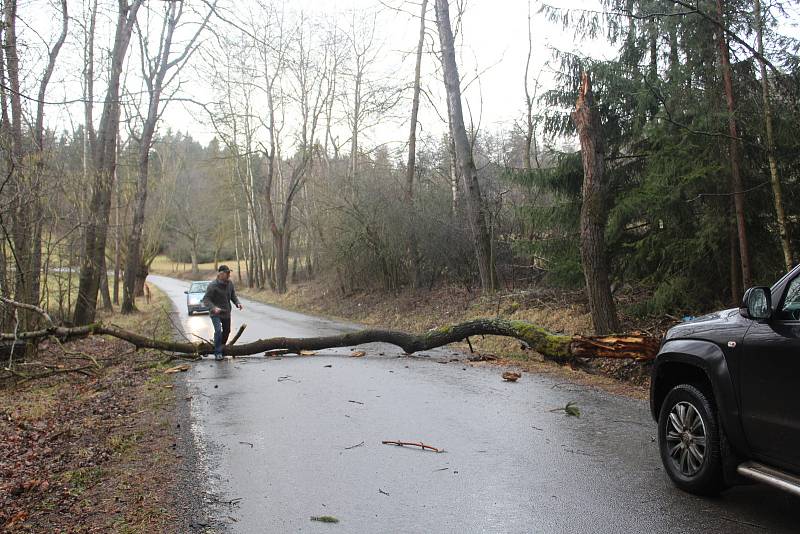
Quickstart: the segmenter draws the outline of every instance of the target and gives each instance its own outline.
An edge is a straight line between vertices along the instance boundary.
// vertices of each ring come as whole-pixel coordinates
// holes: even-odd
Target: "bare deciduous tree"
[[[455,160],[460,171],[466,195],[468,215],[481,282],[481,287],[486,291],[494,291],[496,278],[491,259],[491,244],[486,219],[486,214],[470,143],[467,136],[462,110],[460,82],[456,61],[453,34],[450,23],[448,0],[436,0],[435,5],[438,30],[441,47],[441,58],[447,97],[451,132],[455,149]]]
[[[115,35],[111,55],[108,87],[106,93],[93,156],[93,164],[94,184],[85,235],[85,242],[79,281],[79,290],[73,319],[76,324],[87,324],[94,320],[98,293],[104,261],[116,158],[120,111],[120,80],[125,58],[137,15],[144,0],[133,0],[130,4],[125,0],[118,0],[118,9]]]
[[[143,75],[149,100],[139,139],[138,176],[134,205],[133,219],[127,247],[127,257],[123,287],[122,313],[130,313],[135,311],[135,291],[137,278],[143,273],[141,244],[148,190],[148,179],[151,147],[158,120],[164,110],[161,101],[163,91],[178,74],[195,49],[195,43],[208,22],[214,8],[213,3],[195,33],[177,57],[171,57],[174,33],[179,24],[184,13],[184,2],[169,2],[164,5],[161,29],[155,56],[151,57],[148,35],[149,28],[139,28],[138,32]]]

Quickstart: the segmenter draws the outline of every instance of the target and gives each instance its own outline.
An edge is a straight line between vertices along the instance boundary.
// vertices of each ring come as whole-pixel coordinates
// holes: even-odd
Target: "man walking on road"
[[[214,327],[214,350],[215,360],[219,361],[224,359],[222,351],[230,333],[231,319],[231,307],[229,303],[233,302],[239,310],[243,308],[236,295],[233,283],[230,279],[231,271],[226,265],[219,265],[216,279],[210,282],[201,303],[210,309],[209,313]]]

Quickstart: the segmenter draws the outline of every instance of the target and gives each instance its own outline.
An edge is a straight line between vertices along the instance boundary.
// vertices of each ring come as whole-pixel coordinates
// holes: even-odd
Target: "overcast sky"
[[[459,69],[465,84],[465,120],[479,122],[483,130],[511,129],[514,121],[523,118],[525,101],[523,79],[528,48],[528,15],[530,11],[533,42],[529,79],[534,80],[540,72],[541,91],[552,86],[549,65],[553,48],[610,58],[615,52],[604,42],[577,42],[572,32],[546,20],[539,12],[541,2],[533,0],[466,0],[463,24],[457,40]],[[414,60],[413,53],[418,36],[418,3],[402,0],[272,0],[283,3],[286,9],[339,21],[345,28],[354,11],[365,18],[376,16],[377,40],[384,49],[379,63],[370,75],[394,80],[399,84],[409,84],[413,78]],[[20,31],[30,47],[22,51],[22,66],[30,74],[23,91],[34,96],[36,78],[40,72],[41,42],[53,42],[59,28],[57,0],[20,0],[20,15],[25,23]],[[48,94],[48,100],[60,101],[81,98],[82,10],[93,0],[68,0],[72,18],[70,38],[64,48]],[[440,116],[445,114],[443,85],[434,72],[439,68],[433,55],[426,55],[423,61],[423,79],[432,101],[423,103],[420,118],[421,135],[439,136],[447,130]],[[160,129],[182,130],[205,144],[215,135],[200,107],[172,101],[164,115]],[[362,136],[362,147],[390,142],[398,150],[406,140],[410,103],[405,100],[395,112],[400,119],[387,118]],[[184,95],[206,103],[214,99],[208,79],[189,65],[182,74]],[[80,103],[69,106],[48,106],[46,116],[49,127],[71,129],[83,121]],[[101,14],[98,26],[109,37],[113,29],[115,1],[100,0]],[[222,7],[245,21],[255,0],[218,0]],[[558,7],[598,10],[598,0],[552,0]],[[796,2],[791,17],[784,22],[783,33],[798,35],[798,8]],[[437,48],[439,43],[434,30],[433,0],[429,0],[428,26]],[[104,40],[99,36],[96,69],[101,72]],[[137,64],[130,67],[129,86],[135,92]],[[234,31],[217,21],[216,31]],[[96,94],[100,95],[105,89],[103,82],[98,80]],[[156,10],[161,5],[155,0],[149,0],[147,5]],[[198,0],[186,0],[200,9],[203,4]],[[451,0],[451,17],[455,15],[455,1]],[[196,54],[193,61],[201,61],[201,54]],[[133,48],[128,58],[137,56]],[[438,115],[431,102],[440,108]]]
[[[462,29],[457,42],[460,75],[468,86],[465,92],[465,114],[471,111],[474,121],[491,130],[510,127],[513,121],[522,118],[524,110],[524,73],[528,47],[528,20],[529,4],[527,0],[467,0]],[[378,36],[385,52],[379,67],[387,75],[408,83],[413,79],[414,60],[413,53],[419,36],[418,4],[397,0],[295,0],[290,3],[291,9],[331,17],[339,17],[345,25],[351,10],[377,15]],[[537,13],[540,3],[532,0],[530,7],[533,44],[530,72],[531,82],[541,70],[540,83],[549,85],[550,77],[546,63],[552,58],[550,47],[566,50],[575,50],[574,36],[557,25],[545,21],[544,15]],[[183,130],[189,130],[196,139],[206,142],[214,135],[213,128],[197,122],[198,110],[190,105],[172,105],[165,117],[165,124]],[[410,104],[404,103],[408,110],[398,109],[404,121],[388,119],[366,133],[366,142],[373,144],[406,142]],[[423,61],[423,75],[442,116],[445,112],[442,81],[433,78],[436,59],[428,54]],[[428,102],[423,102],[420,118],[421,135],[440,136],[446,129],[446,125]],[[596,9],[597,2],[589,0],[558,1],[559,6],[583,6]],[[190,88],[198,99],[207,94],[201,79]],[[428,28],[434,30],[433,0],[429,1]],[[596,54],[611,53],[610,49],[595,42],[593,50]],[[403,8],[399,13],[386,6]]]

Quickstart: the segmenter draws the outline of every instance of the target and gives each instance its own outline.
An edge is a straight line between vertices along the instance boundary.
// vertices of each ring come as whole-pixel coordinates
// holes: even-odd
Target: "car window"
[[[783,318],[796,320],[800,319],[800,276],[793,279],[789,284],[783,306],[781,310]]]
[[[208,284],[208,282],[194,282],[196,283],[192,283],[190,287],[189,292],[194,293],[205,292],[207,288]]]

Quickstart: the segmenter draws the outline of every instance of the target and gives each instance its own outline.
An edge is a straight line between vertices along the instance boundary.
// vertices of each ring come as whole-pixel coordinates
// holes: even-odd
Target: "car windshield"
[[[190,293],[205,293],[206,290],[209,283],[210,282],[193,282],[190,287],[189,290]]]

